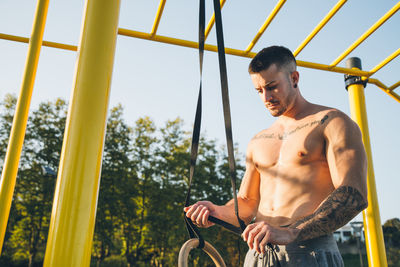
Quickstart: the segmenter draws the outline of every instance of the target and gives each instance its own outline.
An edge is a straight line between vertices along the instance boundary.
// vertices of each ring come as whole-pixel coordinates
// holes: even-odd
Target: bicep
[[[366,185],[367,161],[364,146],[363,146],[361,133],[357,125],[349,118],[342,116],[334,117],[328,124],[325,129],[326,147],[326,152],[327,160],[332,179],[332,182],[335,188],[345,185],[354,187],[359,190],[364,197],[366,197],[367,191]]]
[[[251,151],[247,151],[246,156],[246,168],[244,176],[242,180],[238,194],[238,198],[239,197],[245,200],[255,201],[258,205],[258,203],[260,196],[259,187],[260,189],[260,175],[253,161],[252,154],[251,156]]]

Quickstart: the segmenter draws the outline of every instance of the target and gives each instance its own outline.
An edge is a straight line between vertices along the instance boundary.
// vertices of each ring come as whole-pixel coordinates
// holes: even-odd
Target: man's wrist
[[[289,228],[289,232],[291,236],[291,239],[294,241],[292,242],[297,241],[299,240],[297,240],[301,231],[301,229],[295,228]]]

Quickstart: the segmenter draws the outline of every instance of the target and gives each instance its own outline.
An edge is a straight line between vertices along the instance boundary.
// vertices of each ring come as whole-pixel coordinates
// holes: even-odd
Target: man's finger
[[[200,205],[195,208],[197,209],[195,209],[190,217],[193,222],[197,221],[197,218],[199,214],[202,207],[201,205]]]
[[[254,245],[253,245],[256,250],[258,253],[262,253],[260,248],[260,244],[265,235],[266,234],[262,231],[259,231],[257,235],[254,238]]]
[[[242,234],[243,239],[246,243],[247,242],[248,236],[250,231],[255,227],[256,227],[256,224],[249,224],[245,229],[243,233]]]
[[[258,233],[260,230],[260,226],[259,228],[257,224],[252,230],[251,229],[248,235],[248,239],[247,242],[250,248],[253,249],[254,239],[255,237]]]
[[[208,218],[210,213],[210,212],[207,207],[204,212],[202,224],[203,222],[203,226],[204,224],[205,226],[209,224]]]
[[[265,234],[262,240],[259,244],[260,249],[261,253],[265,253],[266,249],[265,251],[266,244],[267,246],[268,239],[266,235]]]
[[[190,218],[192,214],[197,206],[197,204],[193,204],[195,205],[190,206],[186,213],[186,216]]]
[[[204,206],[199,209],[199,213],[196,219],[196,223],[199,225],[205,225],[203,217],[204,217],[204,214],[207,209],[208,208]]]
[[[206,226],[210,226],[215,224],[211,222],[208,220],[208,218],[210,215],[210,210],[207,209],[204,213],[203,222],[203,224]]]

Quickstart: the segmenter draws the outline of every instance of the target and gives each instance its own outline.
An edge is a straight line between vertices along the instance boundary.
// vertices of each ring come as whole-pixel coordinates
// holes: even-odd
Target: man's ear
[[[291,77],[292,81],[294,87],[297,88],[297,85],[299,81],[299,73],[298,71],[294,71],[291,73]]]

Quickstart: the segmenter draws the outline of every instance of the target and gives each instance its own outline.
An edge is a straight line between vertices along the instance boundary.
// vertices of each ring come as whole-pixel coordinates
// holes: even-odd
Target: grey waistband
[[[299,242],[294,242],[289,244],[285,246],[280,245],[274,246],[277,252],[281,251],[294,252],[304,252],[320,250],[338,250],[337,245],[335,240],[332,234],[328,234],[330,235],[326,235],[311,239]]]

